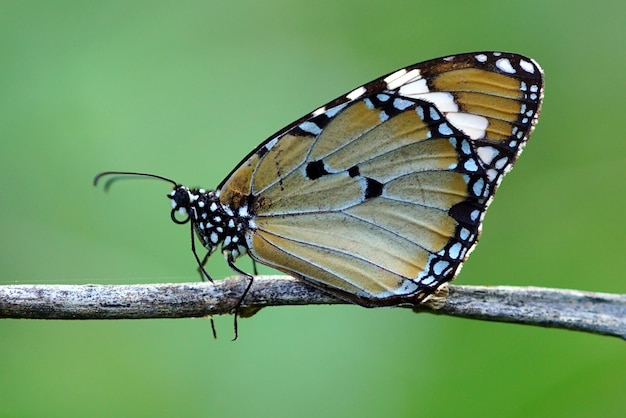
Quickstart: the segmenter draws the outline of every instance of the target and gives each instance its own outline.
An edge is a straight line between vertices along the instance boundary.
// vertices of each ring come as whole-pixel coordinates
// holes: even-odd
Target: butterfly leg
[[[229,256],[227,261],[231,269],[245,277],[249,280],[249,281],[244,291],[238,301],[234,309],[234,336],[233,341],[237,340],[238,336],[238,318],[241,306],[245,297],[249,291],[252,285],[254,280],[253,276],[243,271],[234,265],[234,261]],[[253,308],[251,309],[253,310],[252,314],[256,313],[259,309]],[[246,313],[243,317],[252,316],[246,312]]]
[[[191,249],[198,264],[198,271],[200,274],[202,281],[205,281],[205,277],[209,282],[213,283],[212,279],[204,267],[212,253],[208,252],[201,261],[195,247],[195,237],[193,227],[193,223],[190,223],[191,227]],[[217,334],[214,320],[212,316],[209,316],[213,338],[217,340]]]
[[[205,269],[204,266],[208,260],[210,253],[208,253],[204,256],[202,260],[198,256],[195,245],[195,238],[193,224],[194,223],[190,222],[191,240],[191,249],[198,264],[201,275],[202,281],[206,278],[209,282],[214,283],[211,277]]]
[[[201,264],[198,268],[197,270],[201,277],[201,281],[205,281],[206,274],[204,266],[205,266],[209,259],[211,254],[210,252],[207,252],[203,258],[202,257]]]

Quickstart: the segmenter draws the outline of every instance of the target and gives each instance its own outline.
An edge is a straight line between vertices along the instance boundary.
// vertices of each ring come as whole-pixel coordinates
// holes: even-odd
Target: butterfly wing
[[[453,279],[477,242],[484,214],[503,176],[509,171],[524,145],[537,120],[543,93],[543,73],[534,60],[513,54],[486,52],[460,55],[428,61],[397,71],[358,88],[286,127],[253,151],[218,188],[221,202],[235,211],[242,208],[251,216],[246,237],[249,253],[252,258],[364,306],[395,305],[410,296],[421,302],[442,285]]]

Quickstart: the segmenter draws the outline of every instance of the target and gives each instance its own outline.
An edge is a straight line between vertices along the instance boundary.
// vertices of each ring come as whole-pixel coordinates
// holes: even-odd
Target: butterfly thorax
[[[172,218],[177,224],[191,222],[198,238],[211,255],[221,244],[221,251],[228,260],[233,261],[242,255],[246,254],[248,250],[245,238],[245,231],[247,230],[250,217],[245,209],[234,213],[229,207],[222,204],[219,198],[219,192],[195,188],[190,189],[184,186],[178,185],[168,196],[172,202]],[[187,217],[179,220],[178,216]]]

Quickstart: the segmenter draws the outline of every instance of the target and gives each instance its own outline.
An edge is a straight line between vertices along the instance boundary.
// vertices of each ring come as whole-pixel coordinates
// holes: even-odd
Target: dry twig
[[[0,318],[55,319],[130,319],[198,317],[231,313],[247,283],[243,277],[232,277],[214,283],[195,283],[128,285],[0,285]],[[444,306],[438,310],[423,305],[415,310],[443,315],[569,329],[626,338],[626,295],[531,287],[450,286],[450,294]],[[242,306],[242,312],[253,312],[262,307],[291,305],[342,304],[346,303],[301,281],[285,276],[257,276],[253,286]]]

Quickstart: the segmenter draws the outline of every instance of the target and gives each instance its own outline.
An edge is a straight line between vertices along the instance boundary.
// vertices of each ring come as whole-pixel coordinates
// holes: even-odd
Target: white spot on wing
[[[387,89],[394,90],[408,83],[410,83],[421,78],[420,72],[417,68],[407,72],[405,68],[396,72],[385,78],[384,80],[387,84]]]
[[[405,93],[405,96],[413,98],[427,101],[435,105],[439,111],[444,113],[449,112],[456,112],[459,110],[457,105],[452,94],[447,92],[432,92],[434,93],[414,94],[410,95]]]
[[[496,66],[502,71],[506,73],[513,74],[516,72],[508,58],[501,58],[496,61]]]
[[[462,131],[472,139],[480,139],[485,137],[487,127],[489,123],[487,118],[478,115],[466,113],[447,113],[447,118],[454,126]]]
[[[433,267],[433,272],[437,275],[442,275],[444,272],[449,266],[449,262],[442,260],[438,260]]]
[[[529,73],[534,74],[535,70],[535,68],[533,64],[525,60],[521,59],[520,62],[520,67],[525,71]]]
[[[452,135],[453,131],[451,129],[447,124],[443,123],[438,126],[438,131],[443,135]]]
[[[314,116],[317,116],[324,113],[326,111],[326,107],[324,106],[322,106],[311,113],[313,117]]]
[[[500,170],[507,165],[508,161],[508,158],[504,157],[500,159],[494,165],[496,169]]]
[[[475,58],[477,61],[483,63],[487,61],[487,56],[484,54],[478,54],[480,55],[476,55]]]
[[[314,135],[318,135],[322,132],[318,125],[310,121],[302,122],[299,126],[299,128],[306,132],[310,133]]]
[[[384,80],[387,84],[388,85],[397,79],[403,76],[407,73],[407,69],[401,69],[397,71],[384,78]]]
[[[401,110],[403,110],[409,107],[414,104],[414,102],[397,98],[393,100],[393,105],[396,109]]]
[[[457,243],[459,242],[456,243],[450,247],[449,252],[451,258],[453,259],[457,259],[459,258],[462,247],[461,243]]]
[[[478,166],[476,164],[475,160],[471,159],[469,160],[468,160],[464,163],[464,167],[467,171],[471,172],[475,172],[478,170]]]
[[[494,158],[498,153],[498,151],[496,148],[489,146],[481,146],[483,147],[478,147],[476,151],[478,156],[482,162],[486,165],[490,165]]]
[[[273,146],[277,143],[278,139],[279,138],[274,138],[266,144],[265,145],[266,150],[271,150]]]
[[[340,105],[339,105],[326,111],[326,116],[328,116],[330,118],[334,117],[334,116],[345,108],[348,104],[349,103],[345,103]]]
[[[354,100],[360,97],[364,94],[366,93],[366,91],[365,87],[362,86],[358,88],[346,95],[347,98],[351,100]]]
[[[422,94],[430,92],[425,79],[420,79],[413,82],[404,85],[400,87],[399,92],[402,95],[406,96],[410,96],[418,94]]]
[[[469,142],[465,140],[464,139],[461,143],[461,148],[462,152],[466,155],[469,155],[471,152],[471,148]]]
[[[424,285],[429,285],[434,282],[434,277],[430,276],[425,279],[421,280],[421,283]]]
[[[484,186],[484,180],[481,178],[474,183],[473,188],[473,192],[475,196],[481,196],[483,192]]]

